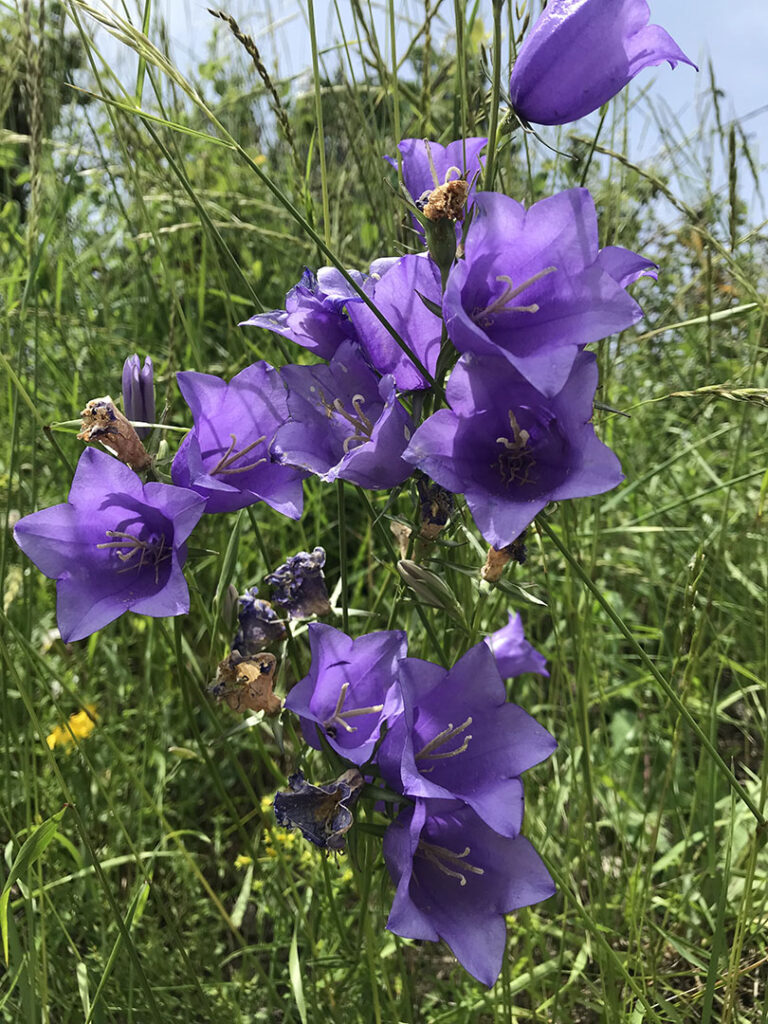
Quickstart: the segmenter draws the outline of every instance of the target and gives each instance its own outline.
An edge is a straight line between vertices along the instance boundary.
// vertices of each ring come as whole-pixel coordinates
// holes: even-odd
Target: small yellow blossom
[[[87,738],[95,727],[98,716],[96,712],[96,706],[89,704],[82,710],[69,716],[68,725],[58,725],[46,738],[47,746],[52,749],[59,744],[69,747],[75,739],[80,740]]]
[[[271,810],[274,798],[268,795],[262,797],[260,801],[260,807],[263,814],[267,814]]]
[[[240,869],[246,868],[253,863],[252,859],[249,855],[239,854],[234,863],[235,868]]]

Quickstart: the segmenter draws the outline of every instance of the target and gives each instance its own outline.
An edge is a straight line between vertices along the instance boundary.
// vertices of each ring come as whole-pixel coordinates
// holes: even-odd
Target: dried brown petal
[[[151,459],[132,425],[115,406],[109,395],[89,401],[81,412],[82,422],[78,438],[90,444],[100,443],[119,459],[134,470],[145,470],[151,465]]]
[[[219,663],[216,681],[211,690],[212,695],[219,701],[223,701],[234,711],[262,711],[268,716],[276,715],[281,709],[282,702],[273,691],[277,659],[270,653],[264,652],[248,659],[240,660],[236,657],[228,657]]]

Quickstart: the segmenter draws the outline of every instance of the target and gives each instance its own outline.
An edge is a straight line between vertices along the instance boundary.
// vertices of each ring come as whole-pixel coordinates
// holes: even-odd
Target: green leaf
[[[50,818],[40,824],[28,837],[23,844],[11,867],[0,897],[0,931],[2,938],[4,957],[6,965],[8,964],[8,906],[12,887],[16,880],[27,872],[30,867],[41,855],[57,834],[58,828],[66,810],[66,806]]]
[[[301,966],[298,953],[297,934],[298,924],[297,920],[293,933],[289,954],[289,970],[291,985],[299,1014],[302,1024],[307,1024],[307,1019],[306,1004],[303,989],[303,983],[301,971]]]

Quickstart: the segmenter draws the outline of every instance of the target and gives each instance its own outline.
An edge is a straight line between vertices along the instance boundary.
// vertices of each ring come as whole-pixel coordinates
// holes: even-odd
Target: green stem
[[[494,24],[493,47],[493,74],[491,102],[489,136],[484,183],[484,187],[486,191],[492,190],[494,177],[498,127],[498,115],[500,99],[501,57],[501,38],[502,34],[501,17],[504,0],[493,0],[493,20]]]

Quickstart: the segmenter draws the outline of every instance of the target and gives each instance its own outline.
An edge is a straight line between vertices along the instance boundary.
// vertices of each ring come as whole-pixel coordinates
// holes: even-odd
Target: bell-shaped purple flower
[[[443,312],[449,336],[460,353],[502,354],[541,392],[550,395],[560,390],[567,378],[579,347],[626,329],[642,318],[642,309],[625,290],[627,284],[645,274],[655,276],[656,264],[618,246],[599,251],[596,210],[591,196],[587,189],[571,189],[536,203],[527,210],[521,204],[503,194],[486,192],[478,194],[465,245],[465,258],[457,262],[449,275],[443,300]]]
[[[496,833],[468,806],[450,802],[417,799],[414,807],[404,810],[386,831],[383,844],[384,860],[397,890],[386,928],[402,937],[432,941],[444,940],[467,971],[488,987],[493,985],[501,970],[506,940],[505,914],[547,899],[556,892],[551,876],[528,840],[521,836],[510,838]]]
[[[341,478],[372,490],[392,487],[406,479],[411,471],[401,455],[412,433],[412,421],[397,398],[393,376],[387,375],[379,380],[368,366],[355,343],[346,340],[339,348],[329,364],[285,366],[280,372],[288,390],[289,421],[276,432],[273,450],[286,463],[314,473],[327,483]]]
[[[646,68],[668,61],[673,69],[679,61],[697,68],[662,27],[649,24],[650,10],[646,0],[550,0],[546,8],[524,39],[513,68],[509,88],[512,107],[524,121],[547,125],[557,125],[572,122],[599,108],[624,88],[636,74]]]
[[[523,810],[522,772],[547,758],[557,746],[552,736],[522,708],[507,702],[505,688],[489,646],[481,642],[469,650],[450,670],[410,657],[399,664],[404,713],[391,724],[377,755],[382,774],[391,787],[411,797],[459,799],[468,804],[486,824],[500,834],[513,837],[520,832]]]
[[[313,623],[308,626],[312,661],[309,674],[294,686],[285,701],[285,706],[299,716],[304,737],[311,746],[319,749],[318,728],[334,750],[353,764],[361,765],[369,759],[378,741],[382,724],[400,712],[402,705],[397,677],[398,664],[406,654],[407,641],[404,631],[385,631],[366,634],[354,640],[343,632],[325,624]]]
[[[512,543],[550,501],[593,495],[612,489],[623,479],[618,459],[596,436],[591,421],[598,374],[594,353],[578,352],[563,389],[549,398],[537,391],[501,357],[463,356],[449,379],[446,393],[451,408],[437,411],[418,428],[403,456],[447,489],[464,495],[482,536],[498,550]]]
[[[189,371],[177,373],[179,388],[194,417],[194,426],[182,443],[172,464],[172,478],[176,484],[196,491],[207,498],[206,513],[231,512],[261,501],[290,518],[300,519],[303,505],[302,480],[306,474],[295,468],[282,465],[271,456],[270,447],[277,429],[288,417],[286,393],[278,372],[262,360],[247,367],[227,383],[217,376]]]
[[[332,267],[322,267],[315,274],[306,267],[301,279],[286,296],[286,308],[257,314],[245,321],[241,322],[240,326],[256,326],[265,328],[286,338],[308,349],[323,358],[330,359],[342,341],[354,336],[354,330],[344,309],[350,301],[360,301],[359,296],[339,271]],[[348,274],[362,287],[367,275],[351,269]]]
[[[310,552],[302,551],[291,557],[282,565],[266,577],[266,581],[274,588],[273,600],[288,611],[292,618],[306,618],[312,615],[327,615],[331,610],[323,569],[326,558],[325,550],[318,545]]]
[[[88,636],[128,611],[155,617],[180,615],[189,611],[189,592],[181,569],[186,559],[186,540],[203,513],[206,502],[192,491],[159,483],[143,484],[138,476],[115,458],[95,449],[86,449],[80,457],[67,502],[25,516],[14,526],[14,538],[21,549],[47,577],[57,579],[57,619],[62,638],[66,643]]]
[[[528,672],[548,676],[545,657],[534,648],[525,638],[520,614],[509,613],[509,620],[507,625],[488,635],[484,641],[494,656],[499,673],[504,680]]]
[[[153,363],[150,357],[146,357],[142,367],[138,355],[134,354],[125,359],[122,375],[122,386],[123,408],[126,418],[131,421],[151,423],[155,421],[155,401],[153,377]],[[139,439],[145,439],[152,430],[148,427],[135,427]]]
[[[421,296],[439,307],[442,296],[440,273],[432,259],[426,254],[403,256],[380,277],[369,282],[367,290],[374,303],[429,373],[434,375],[440,348],[441,335],[443,326],[442,319],[428,308]],[[373,366],[382,374],[392,374],[399,389],[404,390],[427,388],[427,382],[389,332],[367,306],[361,302],[348,307],[349,317],[356,330],[359,341]]]

